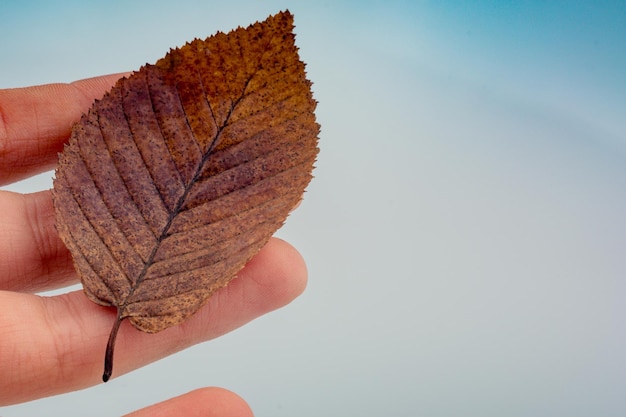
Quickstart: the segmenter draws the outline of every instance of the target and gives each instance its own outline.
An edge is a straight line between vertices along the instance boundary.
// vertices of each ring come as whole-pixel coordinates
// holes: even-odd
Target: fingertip
[[[176,416],[199,417],[253,417],[252,411],[246,402],[240,396],[226,389],[214,387],[208,388],[201,388],[182,395],[148,407],[126,415],[125,417],[172,417]]]
[[[226,389],[217,387],[201,388],[188,393],[197,404],[203,404],[200,408],[200,415],[204,417],[210,417],[214,416],[227,417],[231,416],[236,417],[253,417],[253,411],[244,399],[235,393]]]
[[[290,243],[278,238],[272,238],[267,244],[246,266],[240,273],[236,280],[254,282],[256,290],[247,293],[255,297],[247,302],[259,301],[265,312],[285,306],[302,294],[307,285],[308,277],[308,271],[303,257]]]

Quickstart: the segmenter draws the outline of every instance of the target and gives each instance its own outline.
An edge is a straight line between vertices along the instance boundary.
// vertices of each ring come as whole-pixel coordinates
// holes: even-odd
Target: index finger
[[[124,73],[119,73],[86,79],[67,84],[59,83],[31,87],[0,90],[0,185],[4,185],[53,168],[57,160],[57,153],[62,151],[64,142],[68,139],[73,123],[78,121],[82,113],[86,112],[95,99],[103,96]]]

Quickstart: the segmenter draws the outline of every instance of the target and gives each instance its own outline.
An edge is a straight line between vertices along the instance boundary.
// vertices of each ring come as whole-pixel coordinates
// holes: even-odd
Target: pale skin
[[[84,388],[101,383],[104,348],[115,316],[115,309],[98,306],[87,299],[80,290],[53,297],[40,297],[35,292],[65,287],[78,281],[69,253],[56,234],[51,194],[48,190],[32,194],[22,194],[0,191],[0,373],[0,406],[19,403]],[[302,257],[290,244],[273,238],[227,287],[217,292],[199,312],[184,323],[153,335],[137,331],[127,321],[122,324],[116,346],[114,378],[198,343],[218,337],[266,313],[286,305],[301,293],[306,286],[307,272]],[[0,91],[0,186],[53,168],[75,121],[124,74],[113,74],[65,84],[55,84]],[[245,401],[232,392],[218,388],[202,388],[129,414],[134,417],[199,416],[253,416]]]

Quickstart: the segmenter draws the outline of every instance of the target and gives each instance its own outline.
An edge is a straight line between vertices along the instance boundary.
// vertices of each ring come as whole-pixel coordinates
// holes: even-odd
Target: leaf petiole
[[[112,374],[113,363],[114,349],[116,337],[122,321],[124,321],[119,312],[117,316],[109,337],[106,349],[104,367],[104,372],[102,378],[103,382],[107,382],[110,378]]]

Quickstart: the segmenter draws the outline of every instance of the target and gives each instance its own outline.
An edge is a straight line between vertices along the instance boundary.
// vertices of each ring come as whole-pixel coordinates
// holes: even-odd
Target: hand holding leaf
[[[114,344],[120,323],[127,318],[137,329],[154,333],[181,322],[199,309],[217,289],[227,285],[282,224],[292,208],[298,203],[309,181],[317,152],[318,127],[314,114],[315,103],[294,43],[291,14],[281,13],[253,26],[191,43],[169,52],[164,58],[119,81],[77,124],[59,162],[53,192],[59,234],[71,252],[88,297],[98,304],[117,307],[117,317],[106,349],[104,382],[111,376]]]

